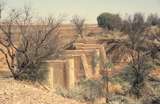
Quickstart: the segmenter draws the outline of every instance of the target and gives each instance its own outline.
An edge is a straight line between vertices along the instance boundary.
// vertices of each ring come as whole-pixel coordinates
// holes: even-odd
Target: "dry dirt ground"
[[[50,91],[50,92],[41,88],[39,88],[34,85],[23,83],[25,82],[16,81],[10,78],[0,78],[0,104],[84,104],[71,99],[64,98],[55,94],[54,91]]]

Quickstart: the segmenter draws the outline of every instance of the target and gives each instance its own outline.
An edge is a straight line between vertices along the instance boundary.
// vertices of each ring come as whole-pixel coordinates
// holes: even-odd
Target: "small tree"
[[[150,26],[158,25],[159,23],[159,18],[157,14],[150,14],[147,19],[147,24]]]
[[[113,62],[112,64],[111,60],[109,60],[108,63],[105,64],[104,68],[101,72],[102,78],[103,86],[105,90],[104,93],[105,91],[104,95],[105,93],[105,102],[108,103],[109,103],[109,93],[110,95],[109,88],[109,71],[107,71],[113,67]]]
[[[104,30],[108,29],[107,30],[119,29],[121,24],[121,19],[119,15],[117,14],[105,13],[100,14],[97,18],[98,26],[104,29]]]
[[[75,30],[76,31],[78,35],[80,35],[81,38],[84,38],[84,30],[85,26],[84,28],[85,23],[85,19],[77,15],[76,15],[72,17],[71,22],[74,26]]]
[[[122,25],[122,20],[119,14],[114,14],[113,19],[113,29],[120,30]]]
[[[31,9],[27,7],[23,7],[25,9],[21,10],[12,9],[8,15],[8,18],[4,19],[2,24],[1,22],[0,27],[0,29],[3,33],[0,38],[0,42],[1,48],[0,46],[0,51],[5,57],[8,67],[10,70],[14,78],[17,79],[24,73],[31,72],[38,72],[38,67],[41,61],[45,58],[46,58],[52,54],[56,54],[57,53],[59,49],[58,44],[58,32],[57,30],[60,25],[62,21],[62,19],[56,20],[53,18],[49,17],[46,19],[42,21],[38,21],[40,25],[34,25],[32,24],[34,19],[32,15]]]

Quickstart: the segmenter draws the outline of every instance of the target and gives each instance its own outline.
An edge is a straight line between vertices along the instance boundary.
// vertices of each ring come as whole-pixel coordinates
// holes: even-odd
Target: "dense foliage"
[[[115,29],[119,29],[121,24],[121,19],[119,15],[117,14],[105,13],[100,14],[97,18],[98,26],[104,29],[112,30]]]

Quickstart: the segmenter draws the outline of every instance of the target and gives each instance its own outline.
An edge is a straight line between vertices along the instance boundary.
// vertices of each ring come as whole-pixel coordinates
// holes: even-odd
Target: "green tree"
[[[117,14],[105,13],[100,14],[97,18],[98,26],[106,30],[106,29],[111,30],[115,29],[119,29],[121,24],[121,19],[119,15]]]

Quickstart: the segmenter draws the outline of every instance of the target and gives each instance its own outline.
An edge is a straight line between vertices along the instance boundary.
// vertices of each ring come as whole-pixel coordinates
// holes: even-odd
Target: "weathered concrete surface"
[[[49,87],[53,88],[53,87],[55,88],[60,86],[65,88],[67,87],[66,82],[66,72],[65,65],[66,61],[64,60],[47,60],[43,62],[41,66],[41,70],[45,70],[47,73],[46,80],[46,84],[50,86]]]
[[[62,86],[60,87],[69,88],[73,88],[80,79],[85,78],[100,78],[101,74],[100,73],[102,69],[103,69],[107,59],[106,58],[106,54],[103,45],[97,44],[90,44],[78,43],[73,44],[75,45],[76,49],[74,50],[65,50],[60,56],[60,60],[48,60],[43,62],[44,64],[42,65],[44,69],[48,70],[48,75],[47,79],[48,85],[52,88]]]
[[[68,54],[63,56],[64,57],[67,59],[71,57],[74,59],[75,72],[74,72],[75,74],[75,78],[78,82],[82,77],[83,79],[86,75],[85,74],[85,70],[89,69],[88,68],[87,64],[88,65],[86,62],[85,65],[83,61],[86,61],[86,58],[84,54],[84,56],[85,58],[82,58],[83,56],[83,54],[71,55],[73,54]]]
[[[88,78],[94,77],[93,76],[94,70],[98,70],[100,68],[98,68],[99,66],[94,67],[93,63],[94,65],[94,59],[96,55],[96,50],[94,49],[88,49],[90,50],[84,49],[86,50],[66,50],[64,53],[64,55],[84,55],[82,56],[81,56],[82,64],[84,69],[83,69],[85,73],[85,77]],[[97,67],[98,69],[96,69]]]
[[[67,84],[67,88],[69,88],[69,89],[74,87],[75,85],[75,69],[74,58],[70,57],[72,58],[68,58],[67,60],[66,67],[67,78],[66,76],[67,82],[66,80]]]
[[[88,51],[90,49],[99,51],[99,57],[100,65],[100,69],[104,69],[104,67],[108,60],[107,59],[106,53],[103,45],[99,44],[88,44],[80,43],[76,43],[74,45],[76,48],[77,49],[81,50],[79,49],[83,50],[87,49]]]

